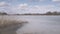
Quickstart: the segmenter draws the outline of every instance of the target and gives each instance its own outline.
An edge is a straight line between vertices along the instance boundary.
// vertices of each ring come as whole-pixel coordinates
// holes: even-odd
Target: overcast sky
[[[60,0],[0,0],[0,12],[6,12],[11,14],[16,13],[44,13],[48,11],[60,11]]]

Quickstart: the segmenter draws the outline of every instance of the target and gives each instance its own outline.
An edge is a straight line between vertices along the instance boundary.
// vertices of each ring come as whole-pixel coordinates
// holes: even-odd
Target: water
[[[20,29],[17,30],[17,34],[60,34],[60,16],[20,16],[19,18],[23,19],[28,20],[29,23],[24,26]]]
[[[19,20],[20,19],[28,21],[29,23],[26,24],[21,28],[16,31],[17,33],[18,34],[60,34],[60,16],[5,16],[4,18],[8,18],[7,17],[12,19],[16,19]],[[3,17],[0,16],[0,18],[3,18]]]

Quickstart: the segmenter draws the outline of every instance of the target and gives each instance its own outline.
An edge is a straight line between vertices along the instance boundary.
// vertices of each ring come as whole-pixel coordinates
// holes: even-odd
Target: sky
[[[49,11],[54,12],[52,11],[56,11],[60,12],[60,0],[0,0],[0,12],[5,12],[11,14],[15,14],[20,13],[18,14],[27,13],[44,13]]]

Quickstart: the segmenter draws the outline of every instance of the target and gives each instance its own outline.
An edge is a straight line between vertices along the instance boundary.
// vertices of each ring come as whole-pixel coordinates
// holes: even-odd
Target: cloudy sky
[[[60,0],[0,0],[0,12],[6,12],[11,14],[18,13],[44,13],[48,11],[60,11]]]

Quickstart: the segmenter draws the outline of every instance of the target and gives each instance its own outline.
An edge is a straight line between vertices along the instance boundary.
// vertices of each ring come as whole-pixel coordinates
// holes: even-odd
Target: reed
[[[16,34],[16,30],[21,27],[26,23],[28,22],[26,21],[19,20],[13,19],[2,19],[4,18],[0,19],[0,34]]]

